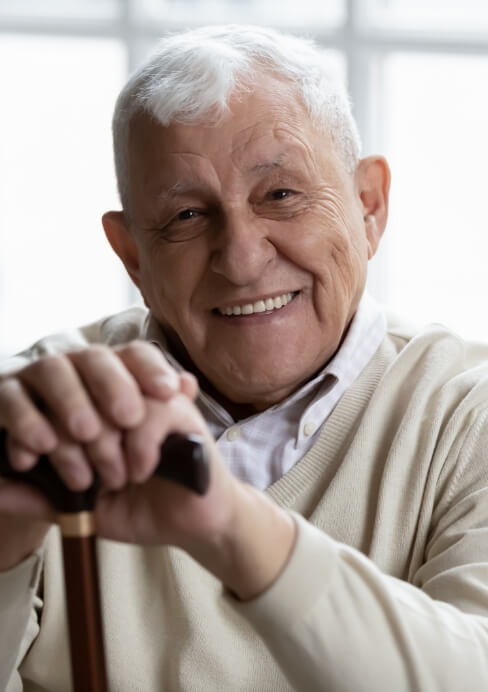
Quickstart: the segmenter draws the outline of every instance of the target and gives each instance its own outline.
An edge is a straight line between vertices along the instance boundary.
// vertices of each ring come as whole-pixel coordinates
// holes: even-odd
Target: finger
[[[0,383],[0,426],[6,428],[9,433],[9,437],[14,439],[21,445],[32,451],[35,455],[39,453],[48,453],[57,444],[57,438],[53,428],[34,403],[22,384],[16,377],[10,377]],[[27,456],[22,457],[27,462]]]
[[[92,347],[68,354],[69,359],[79,374],[101,414],[113,424],[124,428],[131,427],[140,423],[144,416],[145,407],[139,384],[114,350],[101,345]]]
[[[199,389],[198,381],[194,375],[190,373],[185,371],[180,373],[180,391],[192,401],[194,401],[198,395]]]
[[[51,522],[55,522],[55,513],[50,505],[48,501],[42,493],[31,486],[22,483],[1,481],[0,486],[0,512],[5,514],[28,517],[34,519]]]
[[[172,396],[179,391],[180,383],[178,374],[168,362],[159,348],[150,343],[141,341],[135,341],[115,349],[118,356],[134,377],[143,393],[149,396],[163,400]]]
[[[185,395],[179,394],[164,402],[147,398],[146,403],[146,418],[141,425],[125,434],[125,448],[128,471],[130,481],[134,483],[143,483],[152,475],[159,461],[161,445],[169,433],[177,432],[184,434],[204,432],[205,425],[198,411]]]
[[[107,489],[114,490],[122,488],[128,481],[128,475],[124,452],[122,448],[122,435],[120,431],[110,426],[106,425],[100,437],[84,446],[85,452],[91,464],[97,471],[101,478],[103,484]]]
[[[164,433],[154,423],[152,413],[153,405],[146,403],[147,417],[142,425],[135,429],[130,430],[125,433],[124,445],[129,481],[132,483],[143,483],[150,477],[158,462],[160,445],[164,437]]]
[[[7,450],[9,462],[13,468],[19,471],[26,471],[33,467],[37,461],[38,455],[14,440],[9,435],[7,442]]]
[[[92,468],[82,446],[67,438],[62,438],[60,442],[54,450],[50,453],[49,458],[51,463],[66,486],[73,491],[82,491],[87,489],[93,482],[94,478]]]
[[[63,355],[50,355],[42,358],[18,372],[16,376],[20,379],[31,395],[39,398],[48,411],[50,417],[56,418],[68,434],[76,440],[87,441],[94,438],[99,434],[101,425],[100,418],[79,375],[68,358]]]

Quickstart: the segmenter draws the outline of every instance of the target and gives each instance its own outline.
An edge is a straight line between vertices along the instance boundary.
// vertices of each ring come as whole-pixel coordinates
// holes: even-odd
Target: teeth
[[[250,303],[242,305],[232,306],[217,309],[223,315],[229,316],[234,315],[248,315],[278,309],[287,305],[292,299],[294,294],[290,292],[273,298],[268,298],[265,300],[259,300],[254,303]]]

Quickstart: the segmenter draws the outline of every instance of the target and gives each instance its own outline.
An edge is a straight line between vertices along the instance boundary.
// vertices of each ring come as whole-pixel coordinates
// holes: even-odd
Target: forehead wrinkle
[[[178,157],[180,163],[175,169],[173,175],[169,175],[167,169],[166,174],[161,178],[161,188],[157,195],[157,200],[161,202],[171,201],[177,197],[187,194],[200,193],[204,194],[214,187],[219,187],[218,177],[213,164],[206,156],[199,153],[186,151],[182,152],[170,152],[170,156]]]
[[[296,129],[289,123],[278,122],[268,129],[265,123],[248,127],[239,133],[239,143],[234,145],[231,152],[231,160],[234,166],[249,173],[264,172],[287,165],[290,160],[296,164],[305,164],[309,170],[316,169],[318,162],[316,152],[305,134]],[[272,147],[270,151],[265,148],[261,150],[263,141],[268,140]],[[253,157],[255,161],[246,166],[246,161]],[[255,156],[251,155],[253,147],[256,151]],[[246,139],[242,142],[242,135],[247,135]]]

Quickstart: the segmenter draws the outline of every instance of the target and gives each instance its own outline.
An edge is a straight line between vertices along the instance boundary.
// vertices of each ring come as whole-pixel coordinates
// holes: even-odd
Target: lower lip
[[[296,306],[301,293],[297,293],[284,307],[267,311],[238,316],[234,315],[229,316],[218,313],[213,313],[213,316],[217,318],[222,323],[238,327],[250,326],[274,323],[278,320],[289,316]]]

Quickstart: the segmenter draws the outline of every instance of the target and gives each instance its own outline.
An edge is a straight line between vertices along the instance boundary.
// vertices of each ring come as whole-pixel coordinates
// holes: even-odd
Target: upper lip
[[[230,307],[239,306],[241,307],[248,304],[253,304],[259,301],[266,301],[267,299],[274,298],[290,293],[293,295],[299,292],[298,290],[286,289],[284,290],[279,290],[275,292],[270,292],[264,295],[258,295],[257,297],[243,298],[236,298],[233,302],[227,301],[222,304],[217,305],[212,309],[218,309],[222,310]]]

